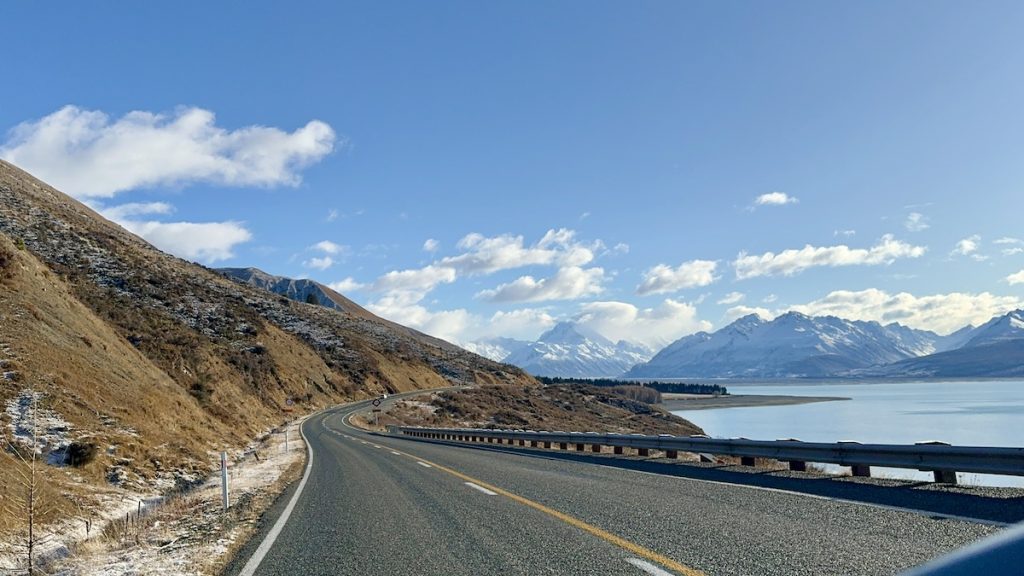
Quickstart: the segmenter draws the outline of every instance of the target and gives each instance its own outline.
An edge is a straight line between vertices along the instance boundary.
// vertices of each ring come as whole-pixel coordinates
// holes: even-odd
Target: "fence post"
[[[229,508],[229,492],[228,481],[227,458],[227,452],[221,452],[221,473],[222,495],[222,504],[225,511]]]

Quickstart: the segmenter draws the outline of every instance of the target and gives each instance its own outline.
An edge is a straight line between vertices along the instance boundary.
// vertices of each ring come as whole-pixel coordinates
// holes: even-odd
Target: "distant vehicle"
[[[381,396],[382,399],[384,399],[388,398],[388,394],[387,393],[383,393]]]

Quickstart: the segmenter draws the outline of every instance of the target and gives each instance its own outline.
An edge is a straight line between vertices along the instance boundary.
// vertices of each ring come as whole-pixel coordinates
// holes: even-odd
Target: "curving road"
[[[313,456],[297,497],[293,486],[267,515],[270,520],[240,554],[227,573],[265,576],[291,574],[422,575],[540,574],[689,574],[893,574],[994,532],[1008,522],[1024,519],[1024,500],[942,494],[931,490],[907,491],[870,485],[788,479],[669,464],[534,450],[448,444],[366,433],[349,425],[347,416],[368,409],[364,402],[321,413],[308,419],[302,428]],[[966,508],[977,521],[949,516]],[[893,505],[915,507],[922,511],[895,509]]]

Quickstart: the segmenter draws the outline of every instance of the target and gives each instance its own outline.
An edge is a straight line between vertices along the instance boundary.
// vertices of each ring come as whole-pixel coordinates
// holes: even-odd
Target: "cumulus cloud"
[[[303,266],[320,270],[325,270],[329,268],[334,264],[334,260],[329,256],[322,257],[314,257],[304,261]]]
[[[653,349],[657,349],[683,336],[702,330],[710,330],[711,323],[699,319],[696,307],[691,304],[666,298],[661,304],[650,308],[640,308],[630,303],[615,301],[601,301],[584,304],[576,318],[578,323],[599,333],[614,341],[623,340],[641,343]]]
[[[937,294],[919,297],[905,292],[893,294],[877,289],[868,289],[860,291],[833,291],[823,298],[803,305],[792,306],[788,309],[811,315],[831,315],[854,320],[877,321],[884,324],[895,322],[915,328],[931,330],[941,334],[948,334],[968,324],[978,325],[987,321],[993,317],[1024,306],[1024,299],[1010,296],[998,296],[985,292],[976,294],[966,293]]]
[[[439,243],[436,239],[430,238],[425,241],[422,247],[423,251],[429,252],[431,253],[436,252],[439,248]]]
[[[457,247],[465,253],[441,259],[440,265],[454,268],[463,273],[470,274],[488,274],[503,270],[535,265],[583,266],[594,259],[596,250],[601,247],[601,243],[586,244],[578,242],[575,238],[575,231],[564,229],[550,230],[535,244],[529,247],[525,245],[523,236],[501,235],[493,237],[486,237],[477,233],[468,234],[457,243]]]
[[[925,253],[927,247],[917,246],[898,240],[888,233],[880,239],[879,243],[869,249],[852,249],[845,245],[818,247],[807,245],[801,249],[788,249],[779,253],[767,252],[759,256],[741,252],[733,263],[737,279],[746,279],[755,277],[780,275],[789,276],[799,273],[809,268],[825,266],[831,267],[861,265],[887,265],[901,258],[917,258]]]
[[[768,193],[762,194],[755,199],[754,204],[755,206],[776,205],[782,205],[798,203],[798,199],[783,192],[772,192]]]
[[[119,222],[123,227],[144,238],[158,248],[175,255],[186,259],[200,262],[211,263],[232,258],[234,247],[253,238],[251,234],[240,222],[209,222],[205,223],[185,222],[168,222],[124,220]]]
[[[973,235],[957,242],[953,251],[952,254],[957,255],[970,255],[974,253],[978,250],[980,241],[980,235]]]
[[[1024,284],[1024,270],[1019,271],[1006,277],[1006,281],[1011,285]]]
[[[745,294],[738,292],[734,292],[727,293],[724,297],[717,301],[717,304],[722,305],[730,305],[735,304],[741,301],[745,298]]]
[[[604,270],[598,267],[586,269],[569,265],[558,270],[554,276],[537,280],[531,276],[523,276],[511,282],[500,285],[494,289],[480,291],[475,297],[494,302],[531,302],[555,300],[570,300],[600,294],[603,290],[602,284],[605,279]]]
[[[94,206],[103,216],[146,240],[161,250],[189,260],[210,264],[232,258],[236,246],[250,240],[252,236],[242,223],[233,221],[200,223],[194,222],[162,222],[139,217],[162,215],[168,215],[174,212],[174,206],[163,202],[151,202],[147,203],[130,203],[106,207]]]
[[[349,292],[357,291],[365,288],[365,284],[360,283],[351,277],[346,277],[345,279],[328,284],[329,288],[343,294]]]
[[[350,249],[347,246],[341,245],[327,240],[323,240],[311,246],[310,249],[322,252],[326,254],[335,255],[341,254],[346,252]]]
[[[719,278],[715,273],[717,262],[705,260],[692,260],[681,264],[675,268],[662,264],[657,265],[644,272],[641,284],[637,286],[636,293],[640,295],[656,294],[674,292],[688,288],[708,286]]]
[[[542,333],[555,325],[558,320],[545,309],[527,308],[507,311],[498,311],[492,315],[486,327],[486,336],[492,337],[497,336],[528,340],[536,339]]]
[[[434,311],[429,310],[417,302],[411,302],[405,298],[409,293],[393,293],[367,305],[367,309],[380,316],[445,340],[458,343],[468,327],[473,324],[473,316],[467,311],[463,309]]]
[[[930,227],[927,217],[920,213],[916,212],[912,212],[908,214],[903,226],[910,232],[917,232],[922,231]]]
[[[431,265],[422,268],[392,271],[381,276],[372,284],[371,289],[375,291],[410,291],[426,293],[440,284],[454,282],[457,276],[455,269],[450,267]]]
[[[45,117],[17,125],[0,148],[0,156],[67,193],[80,198],[110,197],[128,190],[163,185],[182,185],[201,182],[230,186],[295,186],[301,181],[300,170],[320,160],[333,150],[336,138],[333,129],[326,123],[314,120],[292,132],[271,127],[251,126],[230,130],[217,126],[213,112],[199,108],[180,108],[170,113],[135,111],[115,119],[100,111],[67,106]]]

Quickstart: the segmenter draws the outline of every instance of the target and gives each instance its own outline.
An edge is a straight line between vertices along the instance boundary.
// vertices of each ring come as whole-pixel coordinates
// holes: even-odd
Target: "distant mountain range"
[[[978,327],[968,326],[946,336],[900,325],[848,320],[832,316],[813,317],[792,311],[769,321],[755,315],[747,315],[714,332],[699,332],[679,339],[655,354],[650,348],[624,341],[616,342],[573,322],[561,322],[532,342],[500,337],[464,344],[464,348],[489,359],[517,366],[534,375],[586,378],[612,377],[637,378],[892,378],[1007,377],[1024,376],[1024,311],[1019,310],[997,317]],[[237,281],[255,286],[300,302],[312,302],[356,315],[369,314],[352,301],[316,281],[273,276],[254,268],[224,268],[217,271]],[[421,338],[430,337],[389,322],[394,329]]]
[[[633,367],[623,375],[628,378],[797,378],[820,377],[984,377],[1024,375],[1024,312],[1018,310],[996,318],[977,328],[969,326],[947,336],[910,328],[895,323],[884,325],[874,322],[852,321],[831,316],[813,317],[791,311],[769,321],[754,315],[746,316],[713,333],[700,332],[677,340],[655,355],[650,361]]]
[[[641,345],[624,341],[616,343],[593,331],[572,322],[561,322],[532,342],[501,338],[485,340],[467,345],[467,349],[492,359],[515,365],[534,375],[588,378],[617,377],[634,365],[650,359],[654,351]]]

